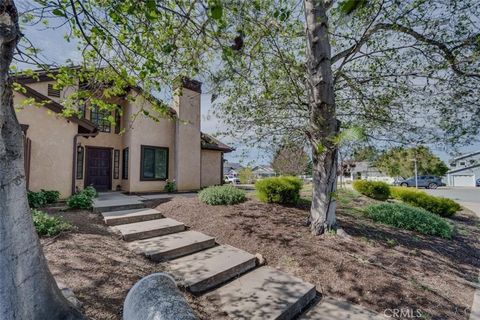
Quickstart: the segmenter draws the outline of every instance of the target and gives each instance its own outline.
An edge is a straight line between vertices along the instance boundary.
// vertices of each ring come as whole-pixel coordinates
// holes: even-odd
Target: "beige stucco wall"
[[[175,136],[176,142],[176,147],[175,162],[177,166],[176,171],[176,176],[177,188],[182,191],[193,190],[198,190],[201,185],[201,148],[200,125],[200,93],[184,88],[183,88],[180,95],[176,94],[174,97],[174,108],[179,119],[176,124],[176,132]]]
[[[19,110],[17,108],[17,116],[20,123],[29,125],[27,133],[27,137],[31,139],[31,153],[30,182],[29,189],[33,191],[40,191],[40,189],[57,190],[61,193],[61,197],[64,198],[70,195],[72,174],[73,140],[74,136],[77,132],[77,124],[70,122],[51,111],[43,107],[26,106]],[[20,106],[25,97],[19,93],[15,93],[14,100],[15,106]]]
[[[128,181],[123,181],[122,186],[125,191],[134,192],[149,192],[164,191],[165,181],[140,181],[141,159],[141,145],[161,147],[167,147],[169,151],[168,179],[174,179],[175,167],[174,155],[175,151],[175,138],[174,136],[175,122],[169,119],[161,119],[157,122],[147,117],[140,113],[136,118],[135,115],[142,109],[152,112],[150,104],[142,97],[138,96],[136,100],[128,103],[128,107],[125,113],[125,133],[123,137],[124,146],[129,148],[129,177]]]
[[[156,192],[164,190],[165,181],[140,181],[141,145],[164,147],[169,148],[168,179],[175,179],[178,191],[197,190],[204,186],[220,184],[221,152],[201,149],[200,140],[200,93],[187,89],[182,89],[182,96],[175,96],[174,107],[180,120],[161,119],[157,122],[138,112],[143,109],[152,111],[149,103],[139,95],[135,101],[116,101],[124,107],[122,126],[126,131],[122,134],[115,134],[115,129],[113,124],[110,133],[100,133],[94,138],[79,138],[78,142],[85,147],[92,146],[112,148],[112,176],[113,179],[114,162],[113,150],[120,150],[119,179],[112,180],[112,189],[115,190],[119,184],[124,192]],[[30,125],[27,136],[32,140],[30,190],[50,189],[60,191],[63,198],[69,196],[71,191],[73,151],[73,139],[78,130],[78,125],[63,118],[46,108],[29,106],[17,112],[20,123]],[[122,180],[123,150],[129,147],[129,180]],[[47,86],[49,82],[28,84],[29,86],[47,96]],[[84,170],[83,179],[76,179],[75,184],[79,189],[83,189],[86,170],[86,158],[84,158]],[[25,99],[23,95],[15,93],[15,105],[19,105]],[[62,95],[63,98],[72,89],[67,89]],[[86,112],[86,118],[90,119],[90,112]],[[51,98],[60,102],[62,98]]]
[[[221,169],[222,156],[222,152],[218,151],[210,150],[201,150],[201,187],[216,185],[220,185],[222,176]]]

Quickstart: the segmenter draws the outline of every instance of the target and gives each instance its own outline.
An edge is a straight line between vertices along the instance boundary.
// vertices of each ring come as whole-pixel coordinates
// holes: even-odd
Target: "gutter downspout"
[[[77,142],[79,137],[83,137],[87,138],[92,137],[96,137],[98,134],[98,132],[94,133],[80,133],[75,135],[73,139],[73,154],[72,171],[72,175],[71,192],[72,196],[75,193],[76,189],[76,173],[77,153]]]

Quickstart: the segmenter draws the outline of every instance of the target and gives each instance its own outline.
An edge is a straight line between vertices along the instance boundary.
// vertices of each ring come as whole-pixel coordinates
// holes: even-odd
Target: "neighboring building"
[[[239,171],[243,169],[244,169],[244,167],[238,163],[226,162],[225,161],[223,168],[223,176],[226,177],[238,177]]]
[[[258,165],[260,166],[255,166],[253,169],[253,173],[256,179],[258,179],[270,177],[277,175],[276,174],[274,170],[271,166],[265,165]]]
[[[343,175],[346,180],[351,180],[351,181],[359,179],[375,181],[382,181],[388,183],[393,183],[395,178],[390,177],[383,173],[377,168],[368,161],[352,161],[343,163]]]
[[[205,186],[221,184],[223,180],[222,167],[224,153],[231,152],[231,148],[206,134],[200,133],[200,108],[201,82],[187,79],[182,80],[182,87],[175,90],[173,106],[170,110],[172,118],[161,119],[157,122],[140,114],[133,122],[132,116],[142,110],[151,110],[151,105],[144,97],[141,89],[133,87],[128,90],[135,100],[117,97],[109,101],[118,105],[118,110],[111,112],[104,112],[93,106],[77,106],[83,113],[82,117],[73,116],[66,118],[55,114],[61,113],[63,109],[62,100],[77,89],[73,86],[64,90],[56,90],[53,86],[55,82],[44,73],[37,79],[30,77],[19,77],[15,80],[25,86],[25,92],[16,92],[14,96],[15,105],[19,106],[27,98],[42,104],[41,108],[29,106],[17,110],[17,116],[25,135],[25,160],[28,189],[34,191],[42,189],[58,190],[63,198],[91,184],[100,191],[119,190],[132,193],[153,192],[163,191],[167,179],[176,181],[178,191],[197,190]],[[108,116],[116,120],[113,126],[109,120]]]
[[[447,184],[450,186],[476,187],[476,181],[480,176],[480,151],[473,153],[462,155],[452,159],[450,162],[450,170],[447,174]]]

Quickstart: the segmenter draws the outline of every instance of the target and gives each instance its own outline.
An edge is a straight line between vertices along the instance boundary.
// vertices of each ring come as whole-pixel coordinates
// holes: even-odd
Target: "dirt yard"
[[[345,238],[329,234],[318,237],[311,235],[305,225],[308,212],[308,202],[293,208],[261,203],[253,199],[241,204],[232,206],[210,206],[202,204],[195,198],[178,198],[157,207],[167,216],[182,221],[192,228],[216,237],[219,243],[229,244],[253,253],[262,253],[269,265],[294,274],[316,285],[319,292],[328,296],[346,299],[381,313],[388,308],[420,309],[425,319],[467,319],[473,298],[474,286],[480,266],[480,223],[468,212],[462,212],[452,221],[457,227],[457,233],[452,241],[430,237],[375,224],[363,217],[358,209],[372,201],[348,192],[341,195],[338,216],[339,223],[351,237]],[[122,241],[108,231],[98,215],[83,211],[58,213],[76,226],[76,230],[53,239],[45,238],[41,240],[52,271],[56,278],[71,287],[80,301],[84,303],[84,312],[92,319],[121,319],[123,301],[129,289],[142,277],[152,273],[162,271],[162,266],[130,252]],[[225,319],[206,299],[185,295],[201,319]]]
[[[90,319],[99,320],[122,319],[122,306],[129,289],[144,276],[157,272],[162,272],[162,266],[133,253],[126,247],[124,242],[115,235],[109,232],[98,215],[85,211],[79,211],[55,213],[50,210],[50,213],[62,216],[76,227],[75,231],[52,238],[42,238],[41,242],[51,270],[57,280],[61,281],[74,291],[75,295],[83,304],[83,311]],[[223,319],[223,314],[217,314],[215,307],[208,302],[185,293],[188,301],[200,319]]]
[[[316,237],[310,234],[305,224],[308,213],[308,206],[290,207],[261,203],[255,200],[232,206],[209,206],[201,203],[195,198],[178,198],[156,207],[167,216],[182,221],[192,228],[216,237],[218,242],[232,245],[253,253],[261,253],[266,259],[268,264],[295,275],[316,285],[319,292],[328,296],[346,299],[381,313],[387,308],[420,309],[425,319],[467,319],[474,295],[474,284],[477,280],[480,263],[480,224],[470,212],[462,212],[452,221],[457,227],[458,232],[452,240],[424,236],[414,233],[376,224],[362,217],[357,209],[372,201],[348,192],[341,195],[338,216],[339,223],[351,237],[350,239],[331,235]]]

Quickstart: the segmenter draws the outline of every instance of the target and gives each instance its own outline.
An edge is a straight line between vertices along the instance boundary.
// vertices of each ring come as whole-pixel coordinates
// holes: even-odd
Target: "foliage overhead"
[[[207,81],[215,98],[215,111],[229,126],[225,133],[242,136],[244,140],[268,145],[287,136],[294,141],[304,141],[309,129],[307,123],[309,118],[303,7],[298,0],[227,1],[213,0],[186,1],[182,0],[152,1],[79,0],[59,1],[34,0],[19,4],[22,24],[42,23],[47,27],[68,26],[66,41],[77,41],[83,60],[78,69],[61,68],[56,77],[60,87],[72,85],[79,78],[91,82],[91,91],[82,91],[73,95],[66,114],[74,112],[75,101],[89,100],[105,109],[114,108],[98,98],[125,94],[133,100],[139,94],[126,89],[139,86],[150,92],[168,95],[181,76],[196,77]],[[479,61],[479,31],[480,3],[475,0],[388,0],[356,1],[347,0],[336,2],[327,1],[337,112],[342,128],[361,128],[368,139],[392,144],[445,142],[452,145],[468,143],[478,132],[480,118],[477,89],[480,80]],[[40,59],[39,50],[24,38],[17,56],[17,60],[26,60],[36,65],[49,65]],[[166,102],[147,96],[155,106],[153,113],[143,109],[139,113],[154,119],[168,115]]]
[[[386,151],[377,158],[374,165],[383,172],[392,177],[402,177],[406,178],[414,176],[414,159],[417,159],[417,168],[419,176],[428,174],[430,175],[441,176],[445,175],[448,170],[447,166],[441,159],[436,156],[426,147],[422,146],[408,148],[396,147]]]

